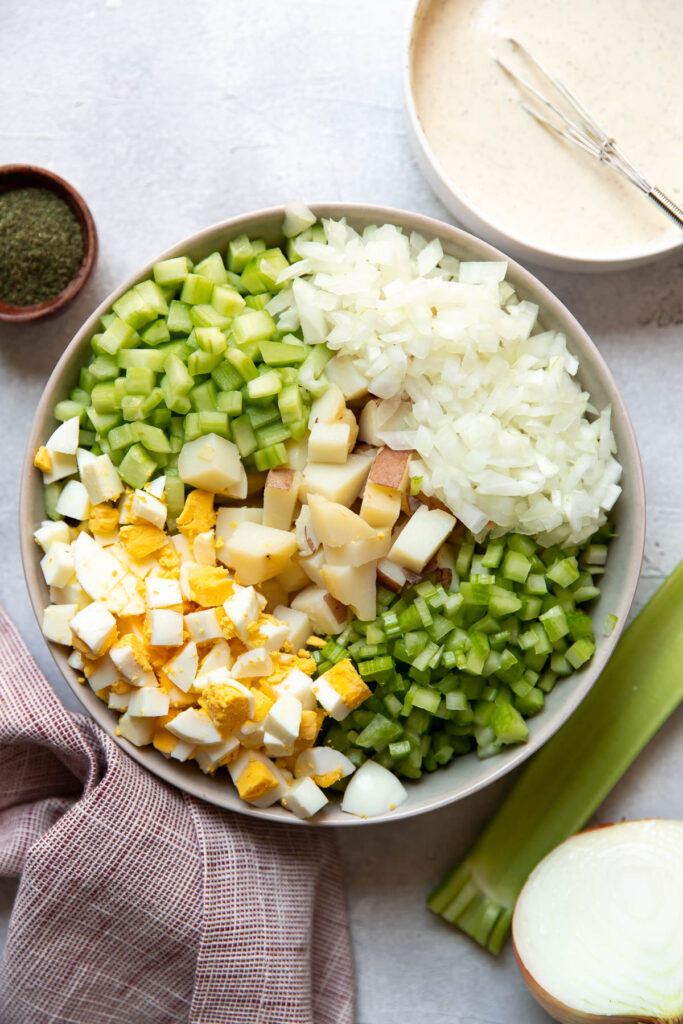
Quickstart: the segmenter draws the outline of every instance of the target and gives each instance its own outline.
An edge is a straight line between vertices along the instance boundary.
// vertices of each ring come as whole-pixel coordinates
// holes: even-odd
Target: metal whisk
[[[570,116],[544,95],[533,85],[515,72],[494,53],[494,58],[501,68],[524,90],[531,95],[558,119],[554,121],[523,101],[522,108],[545,127],[600,160],[634,185],[651,199],[683,229],[683,211],[657,187],[651,185],[625,156],[617,145],[615,139],[608,134],[582,104],[558,79],[551,76],[524,46],[515,39],[509,38],[508,42],[512,44],[556,91],[563,99],[575,117]]]

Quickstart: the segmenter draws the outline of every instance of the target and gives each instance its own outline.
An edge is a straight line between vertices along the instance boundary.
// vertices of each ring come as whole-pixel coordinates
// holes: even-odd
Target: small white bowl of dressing
[[[511,52],[506,38],[515,37],[555,76],[565,83],[615,138],[632,163],[679,206],[683,206],[683,123],[679,109],[683,39],[683,5],[664,0],[620,0],[619,4],[577,0],[569,5],[553,0],[417,0],[410,23],[404,75],[410,137],[418,163],[439,198],[463,226],[520,260],[571,271],[595,272],[630,268],[683,249],[683,231],[647,197],[605,165],[546,130],[522,109],[519,89],[493,60],[492,53],[508,59]]]

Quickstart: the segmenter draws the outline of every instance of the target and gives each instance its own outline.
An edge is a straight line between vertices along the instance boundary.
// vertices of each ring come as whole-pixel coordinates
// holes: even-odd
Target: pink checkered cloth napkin
[[[8,617],[0,610],[0,873],[21,878],[0,970],[0,1021],[4,1024],[302,1024],[349,1024],[352,1020],[352,970],[346,910],[332,837],[326,831],[268,824],[202,803],[161,782],[130,758],[88,717],[68,714],[47,683]]]

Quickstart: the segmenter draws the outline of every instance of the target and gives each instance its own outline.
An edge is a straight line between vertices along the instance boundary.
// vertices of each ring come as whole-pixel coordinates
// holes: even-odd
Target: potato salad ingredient
[[[414,449],[420,457],[424,491],[437,496],[473,533],[480,534],[492,522],[502,530],[538,536],[545,543],[574,544],[586,540],[603,522],[618,496],[621,468],[616,459],[609,407],[596,414],[576,377],[578,364],[561,333],[539,327],[537,306],[518,297],[506,279],[506,263],[461,261],[444,254],[438,238],[429,241],[391,225],[367,228],[360,234],[343,222],[324,221],[325,243],[302,240],[295,246],[302,260],[287,272],[301,275],[278,295],[278,308],[298,317],[306,344],[325,343],[338,354],[326,367],[327,376],[357,395],[360,380],[379,401],[361,429],[361,438],[396,449]]]
[[[555,1020],[567,1024],[582,1020],[596,1022],[623,1019],[670,1022],[683,1019],[683,871],[683,822],[658,819],[623,822],[593,829],[570,838],[545,857],[532,872],[517,901],[511,926],[517,962],[530,992]]]
[[[625,632],[591,691],[558,733],[549,740],[527,766],[467,856],[444,877],[428,898],[430,908],[494,953],[498,953],[509,932],[515,902],[529,874],[544,856],[585,824],[653,735],[683,699],[683,685],[680,668],[683,651],[683,634],[678,627],[683,599],[683,563],[663,584]]]

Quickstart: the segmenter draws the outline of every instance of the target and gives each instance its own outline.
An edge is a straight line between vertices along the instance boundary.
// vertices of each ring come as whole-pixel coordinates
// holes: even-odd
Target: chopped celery
[[[175,286],[183,283],[191,269],[187,257],[182,256],[169,259],[155,263],[153,267],[154,280],[161,286]]]
[[[508,935],[515,901],[530,872],[547,853],[584,826],[631,763],[683,698],[679,667],[683,651],[683,635],[678,628],[677,616],[683,597],[683,566],[682,562],[627,629],[594,687],[559,732],[534,756],[464,861],[455,867],[437,886],[428,899],[429,907],[494,953],[498,953]],[[629,680],[629,700],[624,700],[624,678]],[[552,689],[552,678],[540,690]]]
[[[140,443],[136,443],[129,449],[118,467],[118,471],[122,479],[132,487],[138,489],[143,487],[152,476],[157,468],[157,463],[145,450]]]
[[[563,564],[560,579],[587,590],[594,585],[594,577],[582,559],[582,550],[540,552],[532,538],[510,535],[479,544],[466,534],[456,557],[458,575],[451,593],[429,576],[398,595],[378,589],[376,622],[351,624],[358,638],[347,645],[346,652],[381,701],[375,706],[371,697],[363,708],[405,720],[405,730],[435,737],[442,728],[458,729],[459,744],[453,744],[450,732],[428,751],[424,744],[398,757],[393,770],[413,779],[470,750],[473,740],[479,757],[491,757],[508,744],[525,742],[529,732],[524,720],[540,712],[557,679],[573,672],[591,658],[594,648],[592,618],[576,607],[575,593],[552,578],[550,571]],[[257,429],[257,441],[261,449],[267,429],[274,440],[281,425],[275,421],[270,427]],[[584,571],[576,579],[571,567],[580,560]],[[335,659],[325,656],[320,671]],[[338,726],[342,732],[354,726],[344,722]]]

